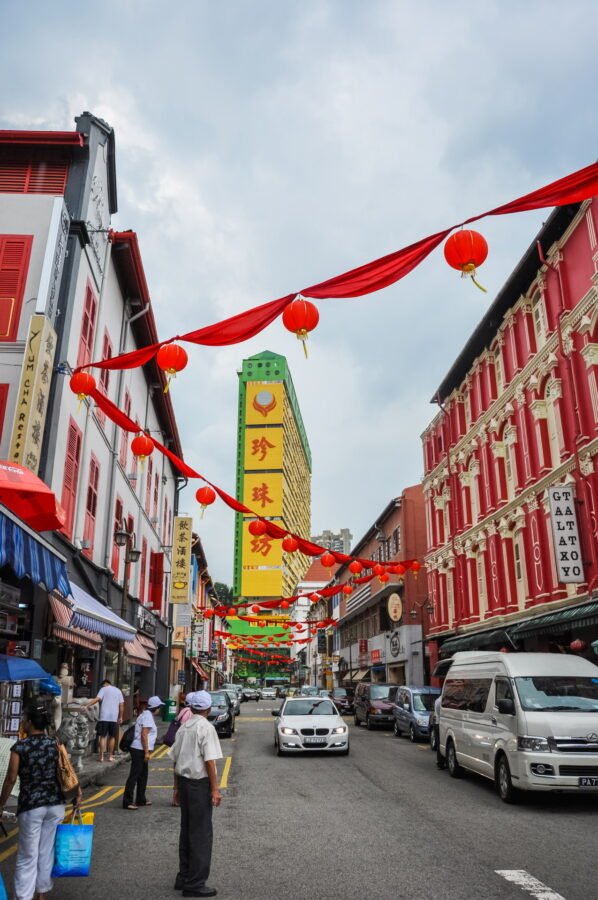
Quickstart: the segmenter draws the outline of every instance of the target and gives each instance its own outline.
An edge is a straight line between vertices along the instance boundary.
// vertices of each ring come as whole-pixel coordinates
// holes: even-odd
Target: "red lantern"
[[[283,624],[282,622],[282,627],[284,630],[288,630],[289,626],[289,624],[288,622],[284,622]]]
[[[201,519],[203,517],[206,507],[213,504],[216,498],[216,492],[209,486],[205,486],[197,490],[196,495],[196,500],[201,504]]]
[[[316,593],[312,593],[309,598],[312,603],[317,603],[321,599],[322,599],[320,594]]]
[[[352,560],[348,567],[352,574],[356,577],[363,571],[363,565],[357,560]]]
[[[204,618],[206,619],[210,619],[214,616],[214,612],[212,609],[208,608],[203,611]]]
[[[405,575],[405,567],[401,564],[400,563],[395,566],[394,565],[395,574],[399,576],[401,576]]]
[[[353,589],[352,585],[348,584],[344,584],[342,588],[342,593],[348,596],[353,593]]]
[[[70,388],[77,396],[80,403],[90,394],[96,389],[96,383],[95,379],[91,374],[84,372],[77,372],[71,376],[69,384]]]
[[[301,631],[305,628],[304,627],[301,623],[297,623],[296,626],[295,625],[297,631]]]
[[[258,537],[266,533],[267,529],[267,523],[261,519],[257,519],[251,521],[248,526],[248,530],[251,535],[255,537]]]
[[[379,576],[385,573],[385,567],[378,563],[378,564],[374,565],[373,570],[374,574]]]
[[[167,373],[168,377],[166,386],[164,392],[168,392],[172,378],[176,377],[177,372],[181,371],[187,366],[188,360],[188,354],[184,348],[176,344],[172,343],[161,347],[157,353],[156,360],[158,367]]]
[[[299,546],[297,539],[290,535],[289,535],[282,540],[282,546],[283,550],[290,553],[294,553],[298,550]]]
[[[586,642],[580,639],[574,639],[569,646],[570,650],[574,652],[581,652],[586,649]]]
[[[385,583],[389,581],[389,577],[388,573],[384,572],[383,574],[379,575],[379,582],[381,583]]]
[[[258,606],[253,606],[252,605],[251,610],[254,614],[258,614],[261,612],[261,608]]]
[[[417,578],[418,574],[421,569],[421,565],[416,559],[411,565],[411,570],[413,573],[415,578]]]
[[[283,323],[287,330],[296,334],[298,339],[302,341],[306,359],[308,354],[306,342],[309,332],[313,330],[317,326],[319,319],[319,314],[317,309],[314,304],[298,295],[285,309],[282,316]]]
[[[234,607],[230,607],[227,611],[227,615],[229,616],[233,616],[237,615],[237,611]]]
[[[449,236],[444,246],[445,259],[450,266],[460,271],[463,277],[467,276],[471,277],[474,284],[480,289],[486,292],[486,289],[477,282],[475,277],[477,268],[486,260],[488,253],[488,246],[484,237],[478,232],[467,229],[462,229]]]
[[[327,551],[322,554],[320,560],[323,566],[329,569],[329,574],[332,578],[332,568],[336,563],[335,558],[332,553]]]
[[[131,450],[134,456],[138,458],[141,463],[154,452],[154,442],[147,435],[139,435],[133,439],[131,443]]]
[[[289,608],[290,604],[289,601],[285,600],[282,600],[280,604],[280,607],[284,609],[285,609]]]

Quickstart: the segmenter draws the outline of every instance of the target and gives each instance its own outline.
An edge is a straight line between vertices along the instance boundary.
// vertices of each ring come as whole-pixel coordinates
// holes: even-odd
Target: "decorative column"
[[[515,535],[513,529],[510,527],[508,519],[505,517],[499,521],[498,529],[501,541],[504,577],[504,582],[506,586],[505,607],[505,612],[510,612],[517,611],[518,605],[517,582],[515,568],[515,560],[513,540]]]
[[[536,606],[546,601],[550,594],[550,583],[547,575],[549,571],[550,563],[545,524],[545,519],[537,497],[534,495],[526,504],[528,516],[528,525],[524,532],[524,538],[526,549],[526,558],[528,575],[529,599],[526,603],[526,607]]]
[[[465,555],[465,563],[469,596],[469,605],[468,622],[480,621],[480,601],[478,587],[477,558],[477,554],[473,549],[473,544],[472,540],[467,540],[464,545]]]
[[[487,615],[489,618],[505,611],[506,604],[505,599],[506,588],[503,575],[503,568],[500,538],[494,523],[490,523],[485,527],[488,538],[488,551],[486,557],[486,567],[489,607]]]

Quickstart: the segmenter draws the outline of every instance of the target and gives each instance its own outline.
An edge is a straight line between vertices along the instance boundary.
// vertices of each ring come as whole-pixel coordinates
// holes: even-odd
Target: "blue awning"
[[[109,608],[103,605],[96,599],[75,584],[72,584],[70,590],[70,598],[73,604],[73,610],[69,625],[119,640],[132,641],[136,634],[136,628],[126,622]]]
[[[65,564],[65,559],[53,549],[51,545],[6,510],[2,509],[0,513],[0,566],[9,566],[18,578],[28,578],[35,584],[43,587],[49,592],[55,590],[66,596],[70,593],[70,586]]]

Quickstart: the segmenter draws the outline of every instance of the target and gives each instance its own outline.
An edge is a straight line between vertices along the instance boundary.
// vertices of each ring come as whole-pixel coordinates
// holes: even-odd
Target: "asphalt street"
[[[598,896],[595,871],[597,795],[583,797],[527,795],[521,805],[510,807],[500,802],[490,783],[472,776],[457,781],[436,769],[434,756],[426,746],[396,738],[390,732],[350,728],[351,752],[347,758],[318,755],[278,758],[273,747],[274,719],[269,712],[279,703],[243,703],[234,739],[221,741],[227,759],[218,766],[225,800],[214,815],[215,841],[211,882],[225,900],[385,900],[389,898],[438,898],[444,900],[524,900],[530,896],[547,900],[585,900]],[[69,899],[104,900],[106,896],[144,900],[181,896],[172,889],[177,868],[178,811],[171,807],[172,770],[159,747],[151,765],[150,783],[153,806],[134,812],[122,811],[122,789],[128,768],[124,766],[110,774],[110,784],[86,790],[87,804],[97,813],[92,874],[88,879],[57,879],[52,897]],[[15,836],[0,841],[0,870],[11,882]]]

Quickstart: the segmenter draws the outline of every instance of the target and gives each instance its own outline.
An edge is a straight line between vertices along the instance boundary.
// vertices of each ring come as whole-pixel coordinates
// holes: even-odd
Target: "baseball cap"
[[[186,695],[186,705],[195,709],[205,710],[210,708],[212,705],[211,695],[206,691],[200,690],[201,691],[191,692]]]
[[[160,707],[164,705],[163,701],[157,696],[153,696],[148,699],[147,704],[147,709],[155,709]]]

